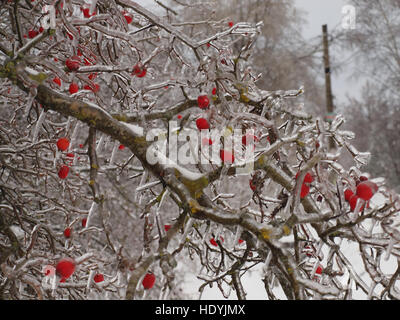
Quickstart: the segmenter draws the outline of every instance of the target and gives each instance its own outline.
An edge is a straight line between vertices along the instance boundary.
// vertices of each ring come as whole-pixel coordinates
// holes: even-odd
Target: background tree
[[[398,89],[400,81],[399,75],[400,71],[399,32],[400,25],[399,14],[400,9],[398,1],[376,1],[372,3],[361,0],[355,0],[350,2],[356,9],[357,17],[355,29],[344,32],[339,43],[352,53],[355,66],[354,75],[362,79],[368,79],[365,84],[360,98],[351,98],[343,109],[347,114],[349,125],[358,137],[355,142],[356,146],[364,150],[368,150],[374,155],[366,169],[375,175],[381,175],[387,177],[388,183],[398,190],[400,184],[399,157],[400,145],[398,139],[398,131],[400,127],[398,112],[399,108],[399,98]]]
[[[302,107],[285,101],[301,96],[303,89],[276,90],[258,85],[258,77],[248,68],[255,41],[261,32],[261,23],[213,21],[179,21],[169,8],[167,16],[156,15],[131,0],[103,1],[3,1],[0,8],[1,95],[0,158],[2,169],[0,179],[0,232],[1,257],[0,292],[3,299],[101,298],[106,299],[171,298],[182,297],[182,273],[195,270],[205,286],[215,284],[226,297],[235,292],[238,299],[246,299],[246,284],[242,281],[244,274],[258,265],[263,265],[263,279],[268,299],[348,299],[361,296],[376,299],[398,298],[397,277],[400,269],[384,268],[386,259],[398,259],[399,249],[396,215],[399,209],[398,195],[385,186],[382,180],[363,177],[360,169],[368,155],[357,151],[350,143],[353,133],[339,129],[344,121],[340,115],[329,125],[304,112]],[[162,148],[176,144],[182,157],[200,158],[202,152],[207,153],[208,163],[153,162],[151,157],[172,158],[172,152],[163,153]],[[211,150],[195,148],[205,140],[187,139],[188,134],[208,127],[217,133],[211,137]],[[55,5],[56,29],[40,29],[45,4]],[[337,162],[347,150],[354,158],[354,166],[348,171]],[[190,32],[188,25],[213,25],[209,32]],[[333,136],[338,145],[336,154],[326,151],[327,139]],[[238,171],[246,163],[255,165],[246,176]],[[255,144],[254,158],[244,156],[241,149],[252,150]],[[239,137],[231,150],[233,132]],[[237,39],[244,42],[244,46],[234,47]],[[49,278],[57,280],[49,286],[44,284]],[[362,261],[354,265],[354,255]],[[249,127],[256,130],[247,136]],[[344,249],[353,246],[349,255]],[[193,4],[185,1],[183,8]]]

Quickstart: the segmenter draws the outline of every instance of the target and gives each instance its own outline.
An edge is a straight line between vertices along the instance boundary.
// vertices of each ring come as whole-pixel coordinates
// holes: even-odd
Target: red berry
[[[365,176],[360,176],[359,180],[360,178],[360,181],[366,181],[369,179]]]
[[[99,85],[95,83],[96,84],[90,85],[85,85],[83,88],[86,90],[90,90],[95,93],[99,91],[100,87]]]
[[[66,228],[64,231],[64,235],[66,238],[70,238],[71,234],[71,228]]]
[[[123,150],[125,147],[125,146],[121,144],[120,146],[119,144],[119,150]]]
[[[128,25],[129,24],[133,21],[133,20],[132,16],[128,14],[125,14],[124,17]]]
[[[67,59],[65,63],[69,71],[75,71],[79,69],[80,64],[78,60],[74,59]]]
[[[218,90],[214,87],[212,90],[212,94],[215,95],[216,95],[217,91]]]
[[[58,174],[59,178],[61,179],[65,179],[67,176],[69,172],[69,167],[65,165],[64,165],[59,169]]]
[[[74,93],[78,92],[79,89],[78,84],[77,84],[73,82],[73,83],[70,84],[69,89],[70,94],[74,94]]]
[[[232,164],[233,163],[235,159],[234,160],[234,156],[231,152],[224,150],[220,150],[220,157],[222,161],[223,162],[228,164]]]
[[[56,77],[53,79],[53,82],[57,84],[57,85],[61,87],[61,82],[60,78]]]
[[[72,153],[67,153],[66,156],[72,158],[74,158],[74,154]]]
[[[83,149],[82,148],[84,147],[83,144],[79,144],[79,148]]]
[[[147,72],[146,68],[144,68],[140,62],[138,63],[134,66],[132,71],[132,75],[136,75],[137,77],[141,77],[140,78],[145,76]]]
[[[210,127],[208,121],[204,118],[200,118],[196,120],[196,125],[199,130],[209,129]]]
[[[228,23],[229,27],[233,27],[234,23],[231,21]]]
[[[207,95],[200,95],[199,97],[198,95],[197,103],[198,101],[198,106],[202,109],[204,109],[208,108],[209,104],[209,99]]]
[[[213,246],[218,246],[218,245],[215,239],[213,237],[212,239],[211,237],[210,242]]]
[[[171,225],[164,225],[164,228],[167,233],[168,231],[171,227]]]
[[[244,242],[244,240],[240,239],[238,241],[239,245],[240,244]]]
[[[135,65],[134,66],[132,71],[132,75],[136,75],[140,73],[142,70],[142,69],[139,64],[139,63]]]
[[[308,184],[313,182],[314,180],[313,176],[309,173],[306,173],[303,183],[307,183]],[[299,173],[299,172],[298,172],[295,177],[297,180]]]
[[[78,57],[79,56],[82,56],[83,55],[80,49],[78,47],[77,52]]]
[[[210,242],[213,246],[218,246],[218,245],[215,239],[213,237],[212,239],[211,237]],[[221,235],[220,238],[221,242],[224,242],[224,239]]]
[[[145,76],[147,72],[147,71],[144,67],[141,72],[135,75],[140,78]]]
[[[88,77],[90,80],[94,80],[97,76],[97,73],[90,73]]]
[[[44,28],[42,27],[39,28],[39,33],[42,33],[44,30]]]
[[[104,281],[104,277],[103,274],[99,273],[95,275],[93,279],[96,283],[102,282]]]
[[[68,139],[66,138],[62,138],[58,139],[57,143],[57,147],[60,151],[64,151],[68,149],[70,143]]]
[[[307,183],[312,183],[314,180],[313,176],[309,173],[307,173],[304,179],[304,182]]]
[[[154,274],[152,273],[147,273],[144,278],[142,282],[143,287],[147,290],[152,288],[155,282],[156,278]]]
[[[251,181],[250,179],[249,184],[252,191],[255,191],[256,187],[253,183],[252,179]]]
[[[82,10],[85,18],[90,18],[91,14],[90,16],[90,9],[88,8],[83,8]]]
[[[177,117],[178,119],[182,119],[182,115],[179,114]]]
[[[28,36],[30,39],[34,38],[38,35],[38,31],[31,29],[33,30],[29,30],[28,32]]]
[[[69,278],[74,272],[75,270],[75,261],[69,258],[64,258],[59,261],[56,266],[56,271],[59,276],[61,276],[63,281],[61,282],[65,282],[65,279]]]
[[[351,200],[350,199],[354,194],[352,190],[350,189],[346,189],[344,192],[345,200],[347,201]]]
[[[317,274],[322,274],[323,269],[322,269],[321,265],[318,265],[318,266],[315,272]]]
[[[356,195],[352,195],[354,196],[350,197],[349,202],[351,211],[354,211],[356,207],[357,203],[358,200],[363,201]],[[364,207],[364,204],[363,204],[360,209],[361,211]]]
[[[82,227],[85,228],[87,223],[87,218],[83,218],[81,222]]]
[[[370,200],[377,190],[378,188],[376,184],[370,181],[363,181],[357,185],[356,193],[358,197],[362,198],[362,199],[367,201]]]
[[[305,198],[308,194],[310,190],[310,187],[306,184],[303,183],[301,188],[300,197],[301,199]]]

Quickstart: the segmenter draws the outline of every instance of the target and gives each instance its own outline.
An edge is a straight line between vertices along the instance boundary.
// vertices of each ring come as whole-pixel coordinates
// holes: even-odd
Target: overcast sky
[[[344,0],[295,0],[296,5],[307,12],[307,24],[304,28],[303,34],[306,39],[310,39],[322,35],[322,24],[328,24],[328,33],[335,28],[341,29],[343,16],[342,9],[345,5],[348,5],[348,1]],[[351,64],[346,67],[344,71],[339,74],[335,71],[332,75],[332,90],[338,104],[342,103],[346,101],[346,94],[357,97],[359,96],[360,88],[363,81],[351,79],[350,77],[353,71],[353,65]],[[343,57],[336,57],[343,61],[345,56],[343,52]],[[331,65],[333,70],[335,67],[334,63]],[[357,20],[357,7],[356,10],[356,22]],[[334,62],[339,62],[336,59]]]

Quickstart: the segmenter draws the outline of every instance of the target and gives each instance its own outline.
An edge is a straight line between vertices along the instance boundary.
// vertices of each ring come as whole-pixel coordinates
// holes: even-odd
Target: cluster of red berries
[[[42,28],[41,26],[38,30],[32,29],[28,31],[28,37],[31,39],[35,38],[38,34],[43,32],[44,30],[43,26]],[[27,37],[25,33],[24,38],[26,38]]]
[[[81,7],[81,11],[82,11],[85,18],[90,18],[92,16],[96,15],[96,12],[93,12],[91,15],[90,10],[90,8]]]
[[[73,228],[68,227],[64,230],[64,234],[65,238],[69,238],[71,237],[72,229]],[[83,218],[81,222],[82,227],[85,228],[87,223],[87,218]]]
[[[57,263],[56,268],[56,272],[61,278],[60,282],[64,282],[75,272],[76,268],[76,263],[73,259],[69,258],[63,258]],[[94,282],[98,283],[104,281],[104,275],[100,273],[96,273],[93,279],[95,281]]]
[[[220,150],[220,157],[223,163],[230,164],[234,163],[235,159],[234,155],[232,152],[225,150]],[[208,96],[204,94],[198,96],[197,101],[199,108],[203,110],[209,108],[210,102]],[[210,124],[206,118],[201,117],[196,120],[196,125],[199,130],[210,130]],[[243,145],[247,145],[256,141],[259,139],[253,135],[246,135],[242,137],[242,141]],[[205,138],[201,141],[203,145],[212,145],[213,141],[210,139]],[[216,95],[217,91],[214,87],[211,94]]]
[[[66,151],[69,147],[70,143],[68,139],[64,137],[59,139],[58,140],[56,144],[59,151]],[[58,175],[60,179],[65,179],[68,175],[69,171],[69,167],[65,165],[62,165],[58,172]]]
[[[125,11],[122,12],[122,13],[128,25],[129,24],[133,21],[133,19],[132,15],[128,13]]]
[[[211,245],[212,243],[212,245],[217,247],[218,245],[218,244],[214,238],[211,238],[209,241]],[[220,238],[221,242],[224,242],[224,239],[221,235]]]
[[[351,211],[354,211],[357,205],[358,201],[368,202],[378,190],[378,186],[374,183],[370,181],[369,181],[367,177],[361,176],[359,181],[356,187],[356,191],[355,195],[354,192],[349,188],[344,191],[344,196],[346,201],[349,203]],[[364,209],[365,203],[361,205],[360,211]]]
[[[81,60],[79,56],[76,55],[69,58],[65,61],[65,65],[66,65],[68,71],[77,71],[79,69],[81,62]]]

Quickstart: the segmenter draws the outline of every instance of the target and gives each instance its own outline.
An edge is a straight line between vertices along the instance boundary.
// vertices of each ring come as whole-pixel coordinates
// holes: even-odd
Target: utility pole
[[[326,24],[322,26],[323,38],[323,55],[325,75],[326,93],[326,112],[325,121],[332,122],[334,115],[334,111],[333,98],[331,84],[331,75],[329,55],[328,34],[327,26]],[[329,142],[329,149],[335,148],[335,143],[332,137]]]

